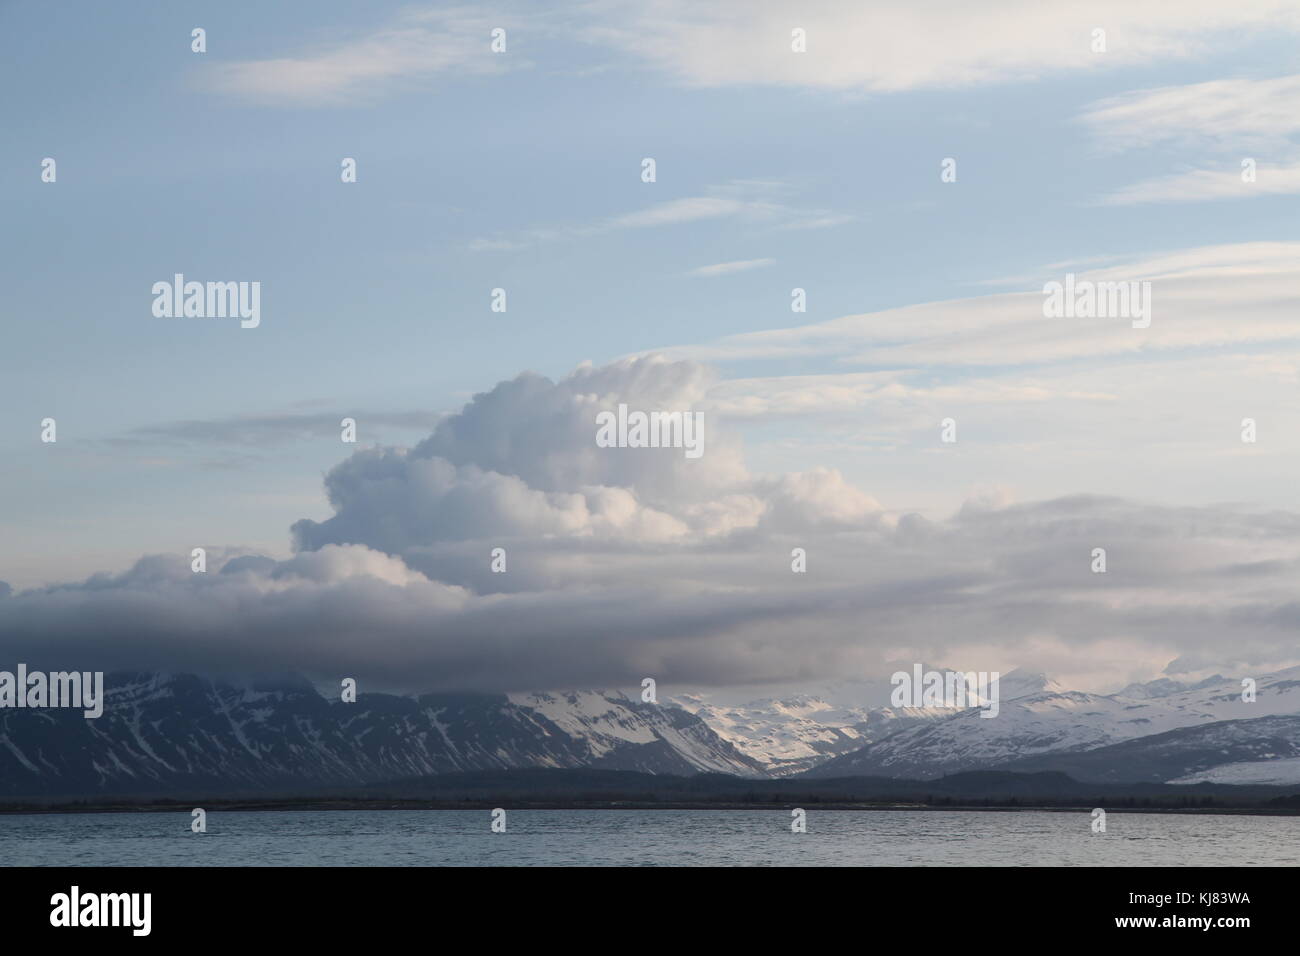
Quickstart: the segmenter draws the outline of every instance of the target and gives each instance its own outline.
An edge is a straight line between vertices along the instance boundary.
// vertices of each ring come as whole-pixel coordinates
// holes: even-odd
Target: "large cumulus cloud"
[[[362,448],[326,475],[333,518],[293,524],[297,552],[286,561],[237,551],[211,553],[207,574],[192,573],[188,555],[148,556],[122,574],[14,593],[0,600],[0,640],[13,660],[81,669],[154,668],[229,673],[296,671],[321,680],[355,676],[371,689],[511,689],[633,685],[650,675],[668,689],[873,675],[892,659],[937,660],[989,671],[1032,665],[1096,686],[1144,678],[1170,662],[1174,671],[1265,669],[1295,663],[1300,610],[1293,588],[1300,562],[1300,516],[1227,507],[1180,509],[1114,498],[1080,495],[1042,502],[973,501],[944,522],[891,512],[829,468],[774,475],[751,474],[725,422],[706,415],[704,457],[688,460],[680,449],[597,448],[594,415],[621,402],[642,410],[688,410],[704,403],[711,377],[699,364],[644,358],[577,370],[559,382],[524,374],[477,397],[414,448]],[[1108,572],[1092,574],[1091,551],[1107,548]],[[506,548],[507,572],[491,572],[490,551]],[[807,573],[791,573],[793,548],[807,551]]]
[[[535,569],[523,575],[486,577],[478,573],[485,548],[522,546],[541,541],[562,549],[578,541],[591,548],[635,551],[672,545],[687,547],[721,536],[786,528],[818,529],[862,527],[879,518],[881,508],[872,498],[846,484],[838,472],[822,469],[777,476],[752,476],[745,467],[738,443],[708,415],[704,423],[704,455],[690,459],[679,449],[601,448],[595,442],[597,413],[625,404],[634,411],[689,411],[702,405],[712,379],[699,363],[643,357],[601,367],[583,366],[558,383],[527,373],[479,395],[414,448],[375,448],[361,451],[331,470],[324,481],[335,516],[323,522],[300,521],[292,527],[297,547],[314,550],[328,544],[360,544],[385,552],[437,577],[475,585],[478,590],[515,590],[540,584]],[[465,562],[455,556],[473,553],[477,558]]]
[[[299,547],[316,548],[327,543],[362,543],[395,555],[421,545],[478,538],[551,535],[662,541],[686,536],[713,512],[698,507],[733,492],[748,491],[749,481],[736,443],[705,429],[705,455],[689,460],[680,450],[599,448],[595,443],[597,413],[625,403],[634,410],[688,411],[702,402],[710,382],[705,368],[696,363],[647,358],[596,368],[585,365],[558,383],[527,373],[476,396],[460,413],[443,420],[428,438],[412,449],[374,449],[357,454],[331,471],[325,482],[336,516],[324,522],[299,521],[293,529]]]

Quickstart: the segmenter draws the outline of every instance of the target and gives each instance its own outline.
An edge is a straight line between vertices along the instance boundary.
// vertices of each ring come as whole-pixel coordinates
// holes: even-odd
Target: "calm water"
[[[791,834],[789,810],[654,810],[509,811],[507,833],[492,834],[488,810],[338,811],[210,812],[206,834],[191,834],[189,812],[93,814],[0,815],[0,862],[6,865],[389,865],[1000,865],[1157,866],[1292,865],[1300,864],[1300,818],[1203,815],[1109,814],[1106,834],[1091,834],[1089,813],[1017,812],[810,811],[807,833]]]

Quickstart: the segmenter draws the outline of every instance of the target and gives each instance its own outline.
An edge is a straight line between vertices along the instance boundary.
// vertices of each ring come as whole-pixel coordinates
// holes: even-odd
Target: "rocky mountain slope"
[[[1188,686],[1162,680],[1135,690],[1126,687],[1126,696],[1047,690],[1000,701],[1000,715],[991,719],[980,717],[977,709],[964,710],[920,726],[914,726],[814,767],[809,773],[816,776],[886,776],[928,779],[960,771],[1019,765],[1047,769],[1047,762],[1029,760],[1047,755],[1075,754],[1172,731],[1228,721],[1248,722],[1259,717],[1300,715],[1300,667],[1257,678],[1256,700],[1243,702],[1240,679],[1216,678]],[[1150,779],[1136,764],[1129,769],[1114,767],[1112,772],[1130,774],[1122,779]]]
[[[1012,672],[1001,679],[997,717],[981,717],[982,710],[881,706],[854,703],[863,688],[851,684],[812,693],[724,706],[696,696],[650,705],[616,693],[433,694],[416,697],[364,694],[354,704],[328,699],[299,679],[248,684],[183,675],[109,674],[103,717],[87,721],[78,710],[0,708],[0,798],[182,793],[286,793],[331,787],[348,787],[461,772],[584,768],[678,775],[860,777],[929,780],[960,772],[989,769],[1065,773],[1081,781],[1300,784],[1300,667],[1257,678],[1257,700],[1242,702],[1240,680],[1219,677],[1189,685],[1163,679],[1106,696],[1066,690],[1042,675]]]
[[[710,773],[759,774],[759,766],[716,735],[702,720],[679,708],[630,700],[622,695],[594,693],[513,695],[435,694],[415,698],[363,693],[354,704],[326,699],[308,684],[292,680],[246,687],[184,675],[120,674],[106,676],[104,715],[88,721],[76,710],[0,710],[0,796],[114,794],[180,791],[259,792],[357,784],[458,771],[538,767],[586,767],[675,774]]]

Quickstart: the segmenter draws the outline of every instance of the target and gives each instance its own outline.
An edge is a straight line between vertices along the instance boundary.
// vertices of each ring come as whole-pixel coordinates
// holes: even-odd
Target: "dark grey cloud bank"
[[[1296,662],[1299,628],[1300,515],[1227,506],[1187,509],[1089,495],[1012,505],[972,502],[944,521],[890,513],[830,469],[778,475],[751,475],[725,422],[706,415],[705,455],[692,461],[678,449],[597,448],[595,414],[620,402],[646,410],[683,410],[704,404],[711,379],[702,365],[649,358],[579,369],[558,383],[527,373],[481,394],[414,448],[360,449],[325,477],[333,518],[293,524],[297,554],[284,561],[237,552],[209,554],[209,573],[193,574],[188,555],[148,555],[124,573],[0,596],[0,637],[6,657],[39,665],[88,669],[145,668],[230,673],[301,673],[324,681],[355,676],[371,689],[520,689],[633,685],[650,675],[665,689],[877,675],[895,659],[938,660],[983,671],[1030,665],[1094,685],[1145,678],[1169,664],[1170,673],[1270,670]],[[791,549],[807,551],[807,574],[791,573]],[[1092,548],[1107,549],[1107,573],[1092,573]],[[508,572],[491,573],[490,553],[505,548]]]

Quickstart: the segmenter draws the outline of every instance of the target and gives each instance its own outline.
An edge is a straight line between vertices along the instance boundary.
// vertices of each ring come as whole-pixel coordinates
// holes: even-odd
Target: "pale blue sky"
[[[1230,80],[1265,81],[1299,72],[1295,34],[1252,12],[1234,29],[1211,25],[1178,55],[1090,54],[1087,31],[1072,28],[1086,65],[1007,64],[1007,75],[797,83],[702,77],[601,31],[640,31],[618,4],[573,5],[546,17],[507,7],[337,3],[7,4],[0,6],[0,73],[5,91],[1,174],[4,349],[0,351],[1,580],[29,585],[126,567],[142,553],[187,550],[195,542],[287,551],[291,521],[328,516],[319,477],[347,453],[330,428],[307,440],[193,441],[178,445],[136,435],[136,430],[247,417],[358,414],[364,441],[414,443],[428,427],[374,426],[377,417],[456,411],[470,395],[529,369],[556,379],[580,363],[924,303],[1036,289],[1065,270],[1050,264],[1242,243],[1295,241],[1300,208],[1294,191],[1229,199],[1107,205],[1102,198],[1134,184],[1196,168],[1236,170],[1241,156],[1258,154],[1261,167],[1295,163],[1294,132],[1241,134],[1239,143],[1180,136],[1124,150],[1079,118],[1098,101],[1139,90]],[[1164,488],[1115,471],[1135,467],[1130,447],[1097,439],[1098,454],[1058,472],[1019,443],[1043,440],[1054,406],[1016,435],[1003,421],[973,428],[991,450],[959,473],[926,457],[937,417],[920,405],[873,444],[871,410],[819,420],[776,414],[739,421],[759,471],[837,466],[888,509],[949,512],[984,485],[1008,486],[1027,497],[1098,491],[1177,501],[1245,500],[1281,508],[1295,503],[1275,467],[1219,484],[1184,463]],[[446,70],[395,66],[391,75],[285,101],[236,87],[222,68],[264,60],[322,57],[353,48],[418,23],[417,47],[463,20],[473,41]],[[232,321],[153,318],[149,287],[180,270],[193,279],[261,281],[262,326],[243,331]],[[898,365],[795,352],[719,360],[722,379],[890,370]],[[666,207],[683,221],[641,227],[621,218],[701,197],[732,201],[734,213],[689,219],[690,203]],[[1053,381],[1091,367],[1087,356],[1032,362],[1034,380]],[[930,387],[967,383],[970,371],[941,361],[916,373]],[[772,259],[769,265],[707,279],[686,274],[714,263]],[[496,58],[480,21],[508,27],[509,52]],[[1002,383],[1027,373],[1021,360],[979,369]],[[58,419],[58,447],[37,442],[40,419]],[[360,182],[340,184],[339,160],[356,157]],[[790,288],[808,289],[808,314],[790,313]],[[491,288],[508,290],[508,314],[488,311]],[[958,183],[939,182],[940,160],[958,158]],[[206,28],[208,53],[190,52],[190,29]],[[640,182],[641,157],[657,159],[658,182]],[[39,181],[44,156],[58,160],[58,183]],[[1107,363],[1122,379],[1129,356]],[[1224,409],[1229,429],[1246,410]],[[401,60],[403,44],[376,57]],[[475,239],[514,247],[474,249]],[[1117,52],[1128,28],[1111,29]],[[1241,342],[1239,356],[1267,347]]]

